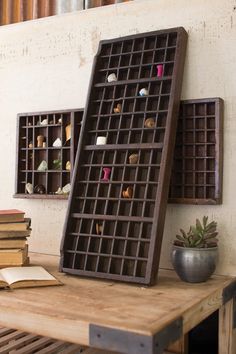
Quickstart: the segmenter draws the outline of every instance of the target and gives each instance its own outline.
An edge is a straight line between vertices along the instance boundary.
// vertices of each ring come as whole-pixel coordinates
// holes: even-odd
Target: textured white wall
[[[0,140],[0,209],[16,207],[23,209],[32,217],[33,234],[30,240],[30,250],[58,254],[61,235],[67,205],[67,201],[13,199],[15,174],[15,159],[16,113],[21,112],[61,109],[84,107],[93,57],[97,50],[99,40],[178,26],[182,26],[189,32],[189,37],[182,95],[182,99],[221,96],[225,101],[224,146],[224,169],[223,206],[203,206],[169,205],[166,220],[161,265],[166,267],[170,266],[169,259],[170,243],[180,226],[185,228],[197,218],[206,215],[218,221],[220,233],[220,263],[217,272],[236,274],[236,268],[236,190],[235,186],[236,172],[236,160],[233,155],[236,148],[236,77],[235,73],[236,51],[236,0],[200,0],[196,1],[180,0],[138,0],[133,2],[99,8],[18,24],[0,27],[0,115],[1,119]]]

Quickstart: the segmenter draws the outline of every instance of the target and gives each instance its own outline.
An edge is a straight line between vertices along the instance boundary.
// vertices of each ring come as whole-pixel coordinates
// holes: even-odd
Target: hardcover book
[[[31,266],[27,267],[12,267],[4,268],[0,270],[0,288],[9,288],[13,289],[16,288],[37,287],[42,286],[61,285],[62,283],[42,267],[40,266]]]
[[[25,218],[23,222],[16,222],[0,223],[0,232],[3,231],[24,231],[29,229],[31,224],[31,219],[29,218]]]
[[[0,210],[0,223],[7,222],[19,222],[24,221],[24,214],[26,213],[17,209],[9,209],[7,210]]]

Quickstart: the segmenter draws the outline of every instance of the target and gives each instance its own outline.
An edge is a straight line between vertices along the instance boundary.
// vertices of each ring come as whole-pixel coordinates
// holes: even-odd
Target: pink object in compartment
[[[111,170],[111,168],[103,168],[104,175],[102,179],[104,181],[109,181]]]
[[[157,67],[157,77],[162,77],[163,75],[163,65],[162,64],[158,64]]]

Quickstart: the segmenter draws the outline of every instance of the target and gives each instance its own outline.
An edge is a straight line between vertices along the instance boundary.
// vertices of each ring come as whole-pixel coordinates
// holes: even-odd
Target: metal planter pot
[[[218,247],[206,248],[189,248],[181,247],[173,245],[171,254],[171,258],[172,264],[174,268],[180,279],[186,282],[197,283],[206,281],[213,273],[215,270],[218,259]]]

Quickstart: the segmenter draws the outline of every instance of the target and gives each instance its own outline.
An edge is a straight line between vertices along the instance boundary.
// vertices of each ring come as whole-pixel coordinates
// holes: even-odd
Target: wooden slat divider
[[[39,1],[38,2],[38,18],[47,17],[51,15],[51,9],[50,0],[41,0]],[[52,5],[52,0],[51,3]]]
[[[11,23],[15,23],[23,21],[23,1],[21,0],[12,0],[11,3]]]
[[[12,329],[4,328],[0,328],[0,337],[2,337],[11,333],[15,331]]]
[[[10,341],[15,340],[25,335],[25,333],[21,331],[16,330],[16,331],[13,332],[1,338],[0,339],[0,348],[4,345]]]
[[[57,11],[56,0],[0,0],[0,26],[3,25],[40,18],[55,15],[57,15]],[[97,0],[86,0],[85,3],[85,8],[99,7],[102,6],[114,4],[119,2],[123,2],[132,1],[132,0]],[[70,4],[73,4],[72,0]],[[70,7],[73,8],[73,6]]]
[[[32,5],[32,19],[37,19],[39,17],[38,12],[39,14],[38,7],[38,0],[33,0]]]
[[[32,18],[33,10],[33,0],[22,0],[23,4],[22,6],[23,14],[23,21],[31,20],[33,17]]]
[[[7,0],[1,0],[0,15],[0,23],[3,24],[9,24],[10,22],[9,4],[9,1]]]
[[[0,354],[7,354],[11,353],[18,354],[54,354],[60,352],[64,354],[76,354],[80,353],[89,354],[105,354],[108,352],[98,351],[87,352],[87,347],[82,346],[46,337],[37,336],[37,335],[12,329],[6,328],[0,328]]]
[[[11,352],[13,350],[15,350],[22,347],[22,348],[29,343],[31,343],[35,340],[36,336],[32,334],[28,334],[20,338],[15,340],[11,340],[3,346],[0,347],[0,354],[7,354]]]
[[[65,350],[66,343],[62,341],[57,341],[44,348],[43,348],[36,353],[39,354],[51,354],[59,352],[64,353],[64,348]],[[76,352],[73,353],[79,353],[78,351],[78,347],[76,344]],[[68,353],[72,353],[71,351]]]

